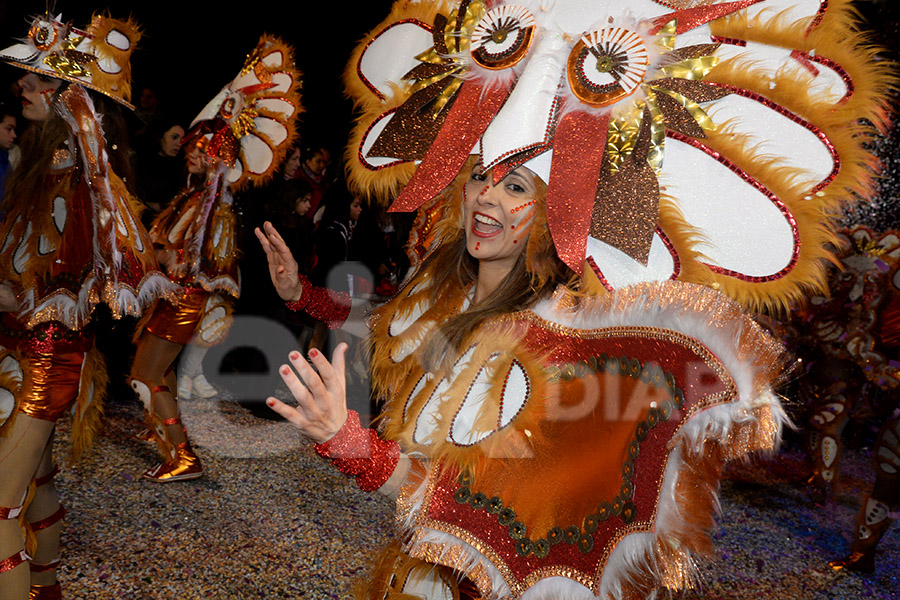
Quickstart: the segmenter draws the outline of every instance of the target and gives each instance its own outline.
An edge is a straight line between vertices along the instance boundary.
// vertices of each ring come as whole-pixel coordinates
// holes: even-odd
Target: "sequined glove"
[[[350,312],[351,302],[349,294],[335,291],[312,285],[304,275],[297,273],[298,281],[302,286],[302,293],[299,300],[285,302],[288,309],[296,312],[301,311],[320,321],[325,322],[330,329],[340,328],[346,320]]]
[[[358,487],[364,491],[371,492],[380,489],[394,472],[401,454],[398,442],[381,440],[374,430],[361,427],[358,413],[353,410],[348,410],[347,420],[339,431],[328,441],[315,444],[315,450],[321,456],[330,460],[337,469],[346,475],[355,477]]]

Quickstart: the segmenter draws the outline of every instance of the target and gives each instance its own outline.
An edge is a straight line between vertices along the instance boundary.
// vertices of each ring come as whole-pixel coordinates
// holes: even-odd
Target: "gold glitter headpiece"
[[[194,120],[184,144],[196,143],[199,137],[205,137],[204,152],[210,157],[224,162],[226,166],[225,181],[232,189],[238,189],[249,183],[261,183],[272,177],[296,137],[296,117],[303,111],[300,102],[300,73],[295,67],[292,48],[277,38],[264,35],[246,60],[237,77],[223,88],[207,105]]]
[[[874,130],[860,125],[862,118],[880,128],[886,125],[886,93],[896,79],[856,29],[850,0],[823,3],[800,0],[518,0],[437,0],[417,2],[396,1],[390,16],[358,46],[344,77],[361,113],[348,151],[350,182],[361,190],[393,201],[391,210],[417,210],[455,179],[470,153],[477,153],[496,181],[523,164],[548,183],[546,217],[558,255],[594,289],[613,289],[644,281],[678,279],[710,285],[753,307],[784,305],[824,282],[822,265],[830,232],[829,216],[853,198],[871,193],[872,157],[862,145]]]
[[[107,96],[131,109],[131,76],[130,57],[141,35],[137,24],[130,20],[117,20],[96,14],[86,30],[80,30],[62,21],[61,15],[55,18],[45,15],[33,19],[27,38],[22,42],[0,51],[0,59],[36,73],[78,84]]]

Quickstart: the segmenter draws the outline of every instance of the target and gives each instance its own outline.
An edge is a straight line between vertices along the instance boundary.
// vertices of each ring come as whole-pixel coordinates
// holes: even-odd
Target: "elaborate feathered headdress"
[[[96,14],[85,31],[63,22],[61,15],[54,18],[48,15],[34,18],[27,37],[23,41],[0,51],[0,59],[38,74],[76,83],[105,95],[130,108],[131,86],[130,56],[141,36],[137,24],[130,20],[118,20]]]
[[[863,146],[873,128],[886,125],[884,93],[895,81],[853,25],[850,0],[551,0],[479,0],[414,2],[397,0],[389,17],[357,47],[345,76],[348,87],[361,112],[348,155],[352,184],[386,199],[398,195],[390,210],[415,211],[452,181],[472,152],[498,180],[516,166],[525,164],[548,184],[546,214],[558,255],[593,289],[612,289],[643,281],[678,279],[710,285],[752,307],[782,306],[823,281],[821,265],[831,235],[827,221],[848,199],[870,193],[874,160]]]
[[[239,189],[250,183],[261,183],[272,177],[296,136],[296,117],[302,110],[300,103],[300,75],[294,64],[292,49],[278,38],[264,35],[248,57],[236,78],[225,86],[204,108],[194,120],[184,143],[189,144],[201,137],[206,137],[205,151],[208,156],[221,160],[226,166],[225,183],[233,189]]]

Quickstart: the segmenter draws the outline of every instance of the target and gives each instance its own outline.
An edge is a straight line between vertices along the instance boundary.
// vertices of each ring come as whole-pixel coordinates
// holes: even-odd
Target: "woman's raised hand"
[[[285,301],[296,301],[300,299],[303,290],[298,274],[298,264],[284,241],[270,222],[266,221],[263,226],[264,232],[257,227],[254,231],[266,254],[271,279],[278,295]]]
[[[347,418],[345,366],[345,354],[348,348],[347,344],[341,343],[336,347],[331,364],[320,351],[313,349],[308,353],[315,370],[298,351],[290,353],[289,359],[292,366],[282,365],[278,371],[299,405],[295,408],[287,405],[270,396],[266,402],[268,406],[295,426],[307,437],[318,443],[326,442],[340,430]]]

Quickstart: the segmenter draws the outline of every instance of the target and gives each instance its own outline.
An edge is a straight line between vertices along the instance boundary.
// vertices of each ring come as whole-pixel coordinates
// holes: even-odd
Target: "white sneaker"
[[[205,399],[214,397],[218,394],[217,390],[210,384],[203,374],[200,374],[193,379],[192,386],[193,391],[197,397]]]
[[[177,391],[177,400],[186,400],[190,399],[192,390],[192,381],[190,377],[186,376],[182,376],[178,378]]]

